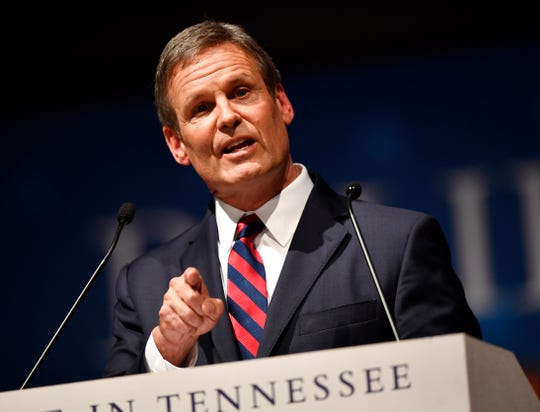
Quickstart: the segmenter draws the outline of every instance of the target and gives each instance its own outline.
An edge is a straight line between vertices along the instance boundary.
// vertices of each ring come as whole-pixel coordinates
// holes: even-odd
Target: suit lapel
[[[319,178],[315,177],[315,186],[305,208],[294,236],[277,285],[270,303],[266,325],[259,350],[259,357],[270,355],[276,343],[314,283],[343,241],[349,234],[340,222],[346,217],[346,204],[342,197],[338,196]]]
[[[207,213],[200,225],[200,229],[189,242],[189,247],[181,260],[182,267],[192,266],[198,268],[204,280],[209,292],[210,296],[219,298],[226,303],[223,288],[217,246],[217,227],[212,207]],[[240,360],[240,356],[233,330],[226,310],[210,333],[213,344],[215,349],[222,361],[231,361]]]

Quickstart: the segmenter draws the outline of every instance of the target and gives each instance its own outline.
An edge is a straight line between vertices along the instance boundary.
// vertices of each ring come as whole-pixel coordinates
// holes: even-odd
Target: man
[[[238,26],[209,21],[187,28],[169,41],[162,53],[156,73],[155,96],[163,133],[171,153],[179,164],[193,167],[208,187],[213,198],[203,220],[174,239],[126,265],[119,274],[113,331],[115,340],[104,375],[111,376],[208,364],[393,340],[394,336],[365,259],[356,239],[344,196],[336,194],[317,174],[292,160],[287,129],[294,117],[294,111],[281,82],[280,75],[267,53]],[[363,233],[399,335],[403,339],[457,332],[463,332],[481,338],[480,326],[466,301],[462,286],[451,265],[448,247],[440,226],[432,217],[413,211],[354,201],[354,213],[360,217]],[[236,226],[242,216],[255,214],[264,223],[262,232],[253,234],[255,244],[245,248],[257,255],[259,263],[241,264],[249,269],[262,263],[259,290],[263,296],[261,306],[252,313],[259,317],[257,332],[246,332],[247,326],[239,326],[245,313],[237,310],[237,298],[248,300],[234,283],[239,271],[232,262]]]

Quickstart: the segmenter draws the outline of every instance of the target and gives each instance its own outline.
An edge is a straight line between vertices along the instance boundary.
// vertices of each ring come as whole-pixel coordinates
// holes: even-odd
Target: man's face
[[[191,62],[183,67],[178,66],[172,74],[169,91],[171,102],[177,116],[181,133],[181,138],[171,129],[164,127],[163,131],[170,149],[177,162],[186,166],[191,164],[207,185],[212,193],[226,202],[240,187],[265,190],[268,184],[279,185],[279,190],[289,183],[292,164],[286,127],[292,122],[294,115],[293,109],[281,85],[275,89],[275,99],[270,95],[254,60],[238,46],[227,43],[203,51]]]

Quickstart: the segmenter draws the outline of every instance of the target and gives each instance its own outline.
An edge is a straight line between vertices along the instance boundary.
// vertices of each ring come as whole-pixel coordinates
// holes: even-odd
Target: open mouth
[[[224,153],[227,154],[240,150],[253,144],[255,140],[250,139],[246,139],[236,143],[224,149]]]

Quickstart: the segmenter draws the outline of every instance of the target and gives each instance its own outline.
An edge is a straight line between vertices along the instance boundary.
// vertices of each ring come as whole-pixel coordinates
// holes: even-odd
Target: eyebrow
[[[239,85],[248,83],[251,85],[254,83],[253,78],[249,73],[250,72],[245,71],[226,80],[228,88],[229,87],[235,88]],[[194,95],[188,96],[185,100],[183,104],[185,107],[189,107],[197,101],[203,99],[206,93],[202,92],[203,93],[198,93]]]

